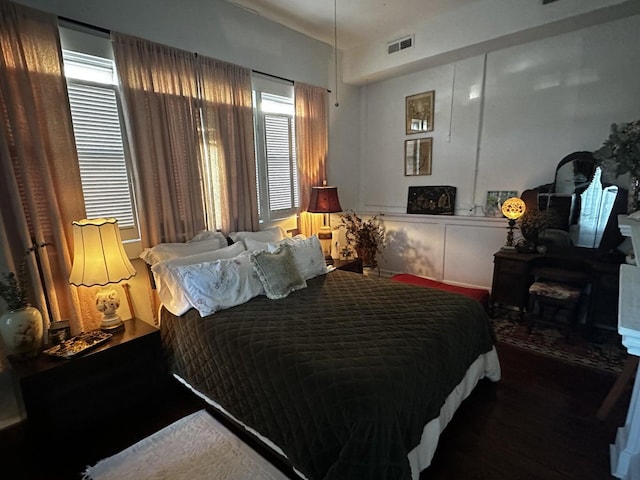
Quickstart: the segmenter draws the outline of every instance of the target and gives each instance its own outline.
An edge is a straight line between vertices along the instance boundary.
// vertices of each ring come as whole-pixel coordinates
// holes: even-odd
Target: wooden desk
[[[614,329],[617,323],[619,276],[619,269],[622,258],[618,256],[609,257],[596,250],[591,249],[573,248],[569,250],[541,255],[537,254],[513,253],[498,252],[494,254],[494,267],[491,297],[491,308],[494,312],[497,305],[506,305],[518,307],[522,316],[529,307],[529,299],[528,290],[537,275],[543,268],[552,268],[558,272],[563,272],[567,282],[576,276],[588,271],[588,281],[591,285],[588,318],[592,324],[596,324]],[[586,269],[580,273],[573,267],[580,263]]]

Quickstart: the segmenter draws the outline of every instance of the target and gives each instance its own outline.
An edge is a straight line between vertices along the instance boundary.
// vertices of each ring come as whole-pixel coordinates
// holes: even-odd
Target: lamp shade
[[[521,198],[513,197],[506,200],[502,205],[501,210],[504,216],[510,220],[515,220],[519,218],[524,214],[526,209],[526,204]]]
[[[308,212],[313,213],[332,213],[341,212],[342,208],[340,204],[337,191],[337,187],[327,186],[318,186],[316,187],[312,187],[310,201],[308,209]]]
[[[75,286],[103,286],[131,278],[136,272],[129,260],[124,250],[116,218],[102,218],[100,219],[86,219],[72,222],[74,242],[74,254],[72,270],[68,281]]]

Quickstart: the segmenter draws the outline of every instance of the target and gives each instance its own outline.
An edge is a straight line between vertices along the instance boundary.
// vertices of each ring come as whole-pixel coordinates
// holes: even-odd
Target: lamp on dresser
[[[325,261],[329,264],[333,264],[333,260],[331,256],[332,233],[330,223],[330,214],[342,211],[338,196],[337,187],[327,186],[325,180],[325,185],[321,186],[312,187],[311,191],[311,195],[308,212],[313,213],[320,213],[324,214],[323,221],[323,225],[318,233],[318,237],[321,243],[325,257]]]
[[[505,217],[509,220],[508,227],[507,241],[501,250],[504,251],[515,251],[513,231],[515,227],[516,220],[522,216],[526,209],[526,204],[521,198],[515,197],[511,197],[502,204],[501,211]]]
[[[112,285],[132,277],[137,273],[125,253],[121,239],[118,224],[116,218],[103,218],[99,219],[86,219],[72,222],[73,227],[74,249],[73,265],[69,279],[70,283],[76,286],[104,286],[96,295],[96,307],[104,315],[99,329],[106,331],[114,331],[123,328],[122,318],[116,313],[120,303],[119,295]]]

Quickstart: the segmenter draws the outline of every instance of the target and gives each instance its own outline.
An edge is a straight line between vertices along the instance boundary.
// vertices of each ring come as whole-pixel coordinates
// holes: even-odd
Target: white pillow
[[[251,253],[251,264],[258,275],[264,289],[266,296],[270,299],[281,299],[287,297],[291,292],[307,287],[306,282],[296,267],[290,245],[285,244],[280,246],[277,250],[273,252],[259,251]]]
[[[197,242],[214,238],[219,238],[217,239],[223,238],[226,243],[226,238],[222,232],[216,231],[207,230],[203,230],[194,236],[189,242]]]
[[[310,279],[328,272],[324,256],[320,242],[316,234],[308,238],[300,235],[292,238],[285,238],[276,244],[269,243],[269,251],[276,251],[280,245],[285,244],[290,245],[295,264],[302,277],[306,280]]]
[[[187,243],[162,243],[150,248],[145,248],[139,257],[144,260],[147,264],[152,265],[160,261],[168,260],[173,258],[186,256],[213,251],[228,246],[226,239],[221,233],[205,240]]]
[[[251,238],[246,238],[242,240],[242,241],[248,251],[268,251],[270,243],[269,242],[262,242],[255,240]],[[273,245],[277,245],[277,243],[271,243]]]
[[[177,266],[193,265],[205,262],[211,262],[222,259],[227,259],[235,257],[246,250],[241,242],[227,247],[204,253],[183,257],[178,257],[160,262],[156,263],[151,267],[154,277],[159,298],[163,305],[172,313],[177,316],[181,315],[191,308],[191,305],[181,286],[180,278],[174,273],[173,268]]]
[[[264,293],[262,285],[250,263],[250,252],[245,252],[233,258],[201,263],[192,265],[179,265],[170,268],[179,279],[182,288],[191,306],[197,309],[202,317],[209,315],[221,310],[245,303],[254,297]]]
[[[235,242],[249,238],[262,242],[278,242],[286,237],[284,230],[280,226],[275,226],[256,232],[243,231],[239,232],[233,232],[228,235]]]

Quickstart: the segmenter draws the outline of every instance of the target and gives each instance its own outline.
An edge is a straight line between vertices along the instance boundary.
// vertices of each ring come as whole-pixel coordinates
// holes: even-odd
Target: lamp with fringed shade
[[[318,237],[322,245],[325,257],[325,261],[329,264],[333,264],[333,260],[331,256],[331,251],[332,233],[330,223],[330,214],[342,211],[338,196],[337,187],[326,186],[326,181],[324,186],[320,186],[312,187],[309,205],[307,211],[311,213],[320,213],[324,214],[323,225],[318,233]]]
[[[121,239],[116,218],[102,218],[100,219],[86,219],[72,222],[74,243],[74,253],[72,270],[68,281],[75,286],[103,286],[96,296],[96,308],[103,313],[103,318],[100,328],[106,331],[114,331],[123,327],[122,319],[116,312],[121,303],[117,292],[111,285],[133,277],[136,273],[125,252]]]
[[[501,211],[505,217],[509,219],[508,228],[507,243],[502,247],[501,251],[515,251],[515,247],[513,239],[513,232],[516,220],[524,214],[526,209],[526,204],[521,198],[515,197],[511,197],[502,204]]]

